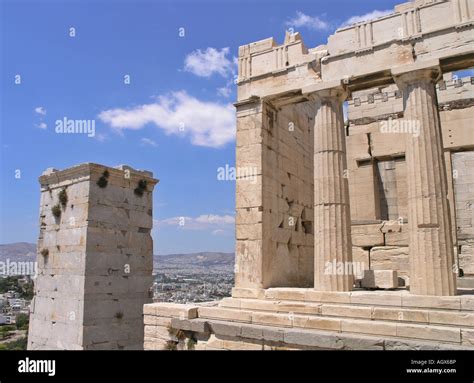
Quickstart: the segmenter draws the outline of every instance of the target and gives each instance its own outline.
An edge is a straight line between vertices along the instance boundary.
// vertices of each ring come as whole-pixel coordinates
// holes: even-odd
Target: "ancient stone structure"
[[[474,290],[456,287],[473,270],[473,183],[472,166],[474,139],[472,128],[473,78],[454,78],[452,73],[474,66],[474,0],[416,0],[396,6],[392,14],[338,29],[325,44],[308,50],[298,33],[287,34],[281,46],[271,38],[242,46],[239,50],[239,71],[237,111],[237,167],[256,169],[251,183],[247,177],[237,178],[236,253],[235,284],[231,297],[208,305],[181,305],[162,303],[145,305],[145,349],[176,348],[225,349],[319,348],[328,349],[442,349],[474,347]],[[360,278],[368,275],[362,286],[395,289],[374,291],[361,289]],[[343,119],[343,103],[349,111],[346,125]]]
[[[39,179],[41,186],[40,230],[38,244],[38,273],[35,283],[35,295],[31,307],[28,349],[142,349],[144,340],[142,310],[143,305],[151,301],[150,289],[152,285],[152,239],[150,233],[152,226],[152,191],[157,182],[150,172],[135,170],[127,166],[111,168],[95,164],[87,163],[59,171],[49,168]]]
[[[352,225],[353,255],[354,259],[369,264],[371,269],[388,269],[397,270],[400,277],[409,285],[408,216],[407,163],[405,159],[405,136],[411,133],[386,134],[392,129],[401,128],[403,113],[403,98],[395,84],[373,89],[353,92],[348,104],[348,134],[347,138],[349,178]],[[453,78],[453,73],[446,73],[436,86],[439,114],[440,116],[446,172],[448,198],[451,215],[455,260],[464,276],[458,279],[460,286],[473,275],[474,254],[472,245],[474,241],[473,224],[474,212],[472,208],[474,177],[468,173],[466,166],[474,160],[472,124],[472,117],[474,113],[474,85],[470,77]],[[404,139],[393,139],[400,135]]]

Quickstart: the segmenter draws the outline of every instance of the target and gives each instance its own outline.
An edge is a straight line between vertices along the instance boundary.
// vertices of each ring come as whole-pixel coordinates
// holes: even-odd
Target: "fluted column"
[[[351,291],[353,286],[350,208],[347,176],[343,173],[346,169],[346,152],[343,111],[342,104],[347,95],[344,89],[340,86],[328,88],[320,88],[310,94],[315,103],[314,136],[314,273],[314,288],[323,291]]]
[[[407,135],[406,152],[408,191],[409,255],[410,263],[410,292],[414,294],[443,296],[456,294],[456,280],[453,267],[454,259],[449,206],[447,195],[447,182],[437,98],[435,84],[441,74],[438,64],[425,66],[415,65],[408,67],[394,69],[392,73],[398,86],[403,93],[404,111],[404,123],[406,127],[412,126],[412,133]]]

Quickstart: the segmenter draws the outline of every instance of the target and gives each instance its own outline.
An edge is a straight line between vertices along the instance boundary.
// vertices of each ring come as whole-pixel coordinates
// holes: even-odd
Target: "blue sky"
[[[46,1],[0,0],[1,61],[0,106],[1,150],[0,243],[35,242],[38,234],[39,188],[38,177],[48,166],[62,169],[82,162],[94,162],[112,166],[123,164],[152,171],[161,180],[154,194],[154,245],[156,254],[203,251],[234,251],[234,226],[235,182],[217,180],[217,169],[226,165],[235,166],[235,118],[233,105],[236,95],[233,80],[236,71],[234,58],[240,45],[273,36],[281,44],[286,29],[292,27],[301,33],[308,48],[323,44],[336,28],[354,17],[390,10],[400,1],[372,0],[297,1]],[[55,121],[64,119],[95,120],[95,136],[55,133]],[[178,217],[185,217],[185,226],[178,225]]]

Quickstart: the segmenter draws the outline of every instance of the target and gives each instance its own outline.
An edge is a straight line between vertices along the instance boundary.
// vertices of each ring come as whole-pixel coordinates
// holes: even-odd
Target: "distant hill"
[[[19,243],[3,244],[0,245],[0,261],[5,262],[8,258],[10,261],[25,262],[30,262],[36,260],[36,244],[29,243],[25,242],[17,242]]]
[[[178,254],[160,255],[154,255],[154,262],[161,263],[181,265],[183,264],[190,265],[196,265],[205,267],[233,265],[234,261],[234,253],[210,252],[201,252],[197,253]]]
[[[161,255],[154,255],[154,264],[156,268],[163,266],[174,268],[186,267],[198,267],[199,269],[208,268],[233,267],[234,261],[234,253],[212,252],[200,252],[196,253],[175,254]],[[36,244],[24,242],[5,244],[0,245],[0,261],[6,262],[7,259],[23,262],[28,261],[34,261],[36,257]]]

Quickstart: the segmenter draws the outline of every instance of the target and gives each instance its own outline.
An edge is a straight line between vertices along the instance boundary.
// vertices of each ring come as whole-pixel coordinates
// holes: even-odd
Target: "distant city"
[[[180,254],[154,257],[154,283],[153,287],[154,295],[154,301],[159,302],[174,302],[178,303],[203,302],[221,299],[231,295],[231,291],[234,281],[233,264],[234,266],[234,253],[214,253],[208,252],[206,253]]]
[[[234,283],[234,253],[202,252],[200,253],[160,255],[154,255],[153,274],[154,278],[153,289],[153,302],[172,302],[181,303],[204,302],[218,300],[231,295],[231,290]],[[30,306],[34,290],[34,275],[22,275],[25,269],[31,274],[32,266],[36,260],[36,245],[29,243],[0,244],[0,349],[26,349],[29,314]]]

